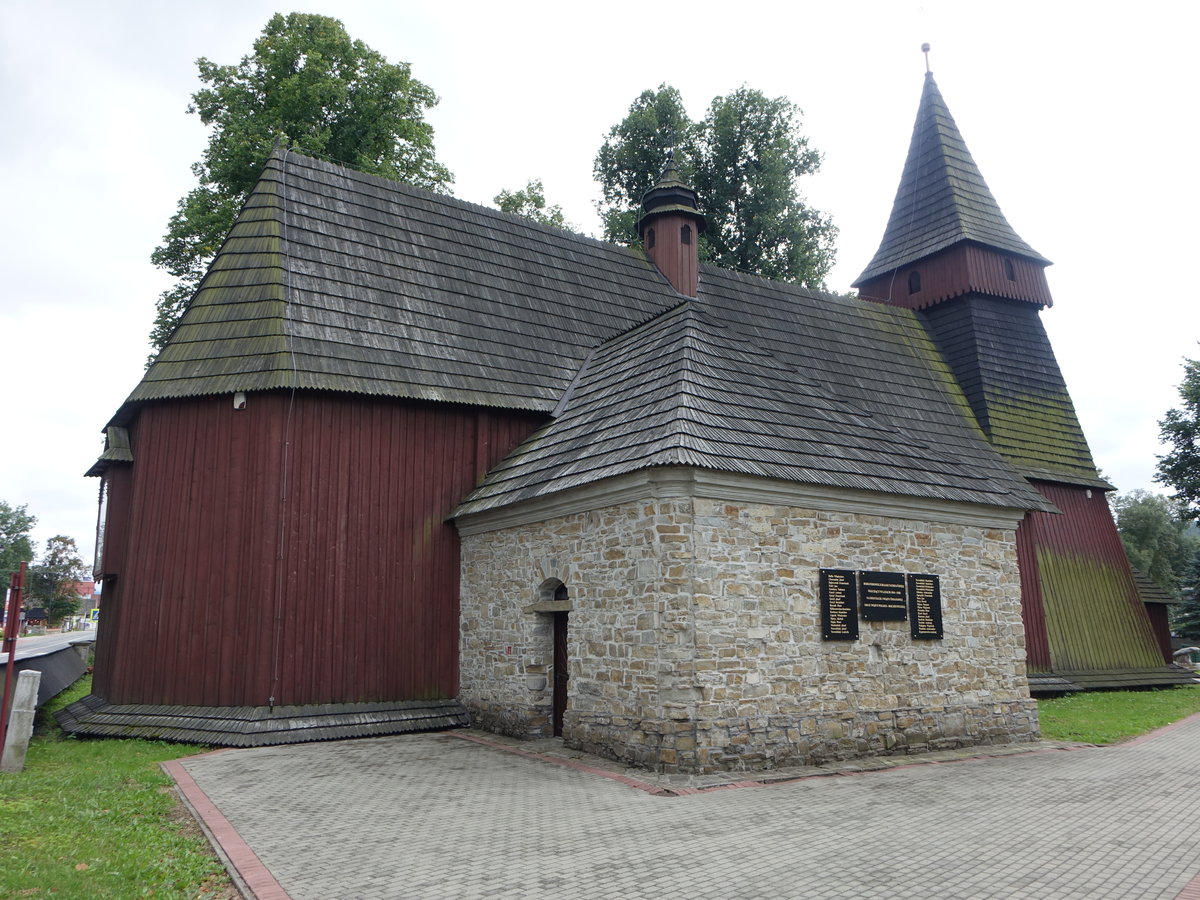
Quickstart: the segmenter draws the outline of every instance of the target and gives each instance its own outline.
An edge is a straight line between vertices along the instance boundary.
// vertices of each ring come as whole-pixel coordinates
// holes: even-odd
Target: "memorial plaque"
[[[856,583],[855,572],[851,570],[819,569],[819,592],[823,640],[857,640],[859,636]]]
[[[859,603],[863,620],[869,621],[904,621],[907,617],[907,594],[904,573],[896,573],[862,571],[859,580]]]
[[[939,576],[926,574],[909,574],[907,578],[910,628],[911,638],[916,639],[943,639],[943,627]]]

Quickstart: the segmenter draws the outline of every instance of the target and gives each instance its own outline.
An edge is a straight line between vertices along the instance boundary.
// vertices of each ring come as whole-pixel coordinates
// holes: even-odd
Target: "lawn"
[[[43,710],[22,774],[0,773],[0,897],[7,898],[159,898],[232,898],[238,896],[200,829],[175,797],[170,779],[159,769],[159,762],[205,751],[205,747],[138,740],[91,740],[66,737],[55,726],[49,712],[90,692],[90,678],[84,678]]]
[[[1200,711],[1200,684],[1160,690],[1080,693],[1037,702],[1043,738],[1049,740],[1076,741],[1099,744],[1112,743],[1140,735]]]

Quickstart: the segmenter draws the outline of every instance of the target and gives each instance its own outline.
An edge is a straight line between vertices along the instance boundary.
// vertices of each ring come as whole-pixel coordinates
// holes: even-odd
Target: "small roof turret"
[[[643,213],[637,224],[638,234],[646,254],[676,291],[685,296],[696,298],[699,284],[699,242],[696,235],[705,230],[706,222],[699,210],[697,193],[681,179],[671,150],[665,169],[657,182],[642,198]]]
[[[699,210],[698,197],[697,193],[683,181],[677,168],[672,149],[665,167],[657,183],[643,195],[642,202],[643,213],[637,223],[639,238],[643,235],[644,223],[652,217],[663,213],[674,212],[689,214],[696,220],[696,226],[699,231],[705,230],[706,222]]]

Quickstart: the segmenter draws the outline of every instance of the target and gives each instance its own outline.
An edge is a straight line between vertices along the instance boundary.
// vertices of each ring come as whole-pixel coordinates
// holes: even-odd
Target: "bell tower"
[[[1029,681],[1035,694],[1105,687],[1180,683],[1181,673],[1168,666],[1155,638],[1104,496],[1113,487],[1099,476],[1039,313],[1052,303],[1044,270],[1050,263],[1014,232],[981,175],[937,87],[927,63],[919,109],[900,183],[879,249],[855,284],[864,299],[914,310],[955,379],[987,441],[1059,512],[1029,511],[1016,533]]]

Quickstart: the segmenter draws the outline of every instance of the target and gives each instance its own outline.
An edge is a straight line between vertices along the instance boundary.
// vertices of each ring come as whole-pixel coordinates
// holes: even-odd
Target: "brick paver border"
[[[1177,895],[1176,900],[1200,900],[1200,874],[1196,874],[1198,875]]]
[[[177,759],[161,763],[163,769],[175,781],[183,798],[208,834],[210,840],[217,852],[223,855],[234,871],[230,873],[250,895],[255,900],[292,900],[234,827],[202,790]],[[221,749],[213,752],[229,752]]]

